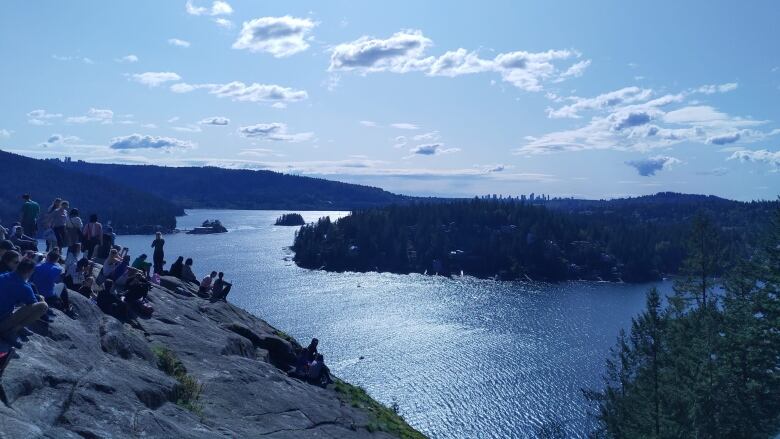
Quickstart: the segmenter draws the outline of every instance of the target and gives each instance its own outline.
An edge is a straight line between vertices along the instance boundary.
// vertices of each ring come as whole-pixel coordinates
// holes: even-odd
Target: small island
[[[301,226],[305,224],[305,222],[301,214],[295,213],[286,213],[277,218],[274,225],[281,226]]]
[[[187,234],[209,234],[226,233],[227,230],[222,224],[219,220],[215,220],[211,221],[207,220],[202,223],[202,226],[193,228],[195,229],[187,231]]]

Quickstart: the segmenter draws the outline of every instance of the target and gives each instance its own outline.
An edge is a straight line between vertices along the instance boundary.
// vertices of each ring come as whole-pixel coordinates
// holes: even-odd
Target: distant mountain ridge
[[[291,175],[265,170],[241,170],[212,167],[168,167],[148,165],[99,164],[80,161],[52,161],[62,168],[105,178],[125,184],[131,184],[133,188],[165,199],[183,208],[263,209],[296,210],[347,210],[380,206],[408,201],[413,198],[391,193],[378,188],[309,177]]]
[[[73,169],[64,168],[52,161],[35,159],[11,153],[0,151],[0,167],[4,179],[0,185],[0,219],[5,226],[19,220],[22,202],[21,195],[29,192],[33,199],[40,204],[41,211],[45,212],[53,199],[59,197],[69,201],[71,206],[79,209],[81,217],[85,220],[93,213],[98,214],[100,219],[104,223],[110,220],[118,232],[135,232],[150,231],[157,227],[164,229],[173,229],[176,224],[176,216],[185,214],[183,209],[160,197],[137,189],[126,182],[118,182],[104,177],[86,174]]]

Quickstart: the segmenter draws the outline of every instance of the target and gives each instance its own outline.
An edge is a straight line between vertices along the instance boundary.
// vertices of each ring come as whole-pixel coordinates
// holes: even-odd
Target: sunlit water
[[[648,285],[629,285],[583,282],[557,284],[502,282],[475,279],[369,273],[331,273],[301,269],[293,264],[289,247],[297,228],[272,226],[279,211],[238,211],[194,210],[178,220],[180,228],[192,228],[206,219],[220,219],[230,231],[219,235],[167,235],[165,248],[168,264],[180,255],[195,259],[194,270],[199,277],[211,270],[226,271],[226,278],[234,284],[229,301],[250,311],[304,343],[314,336],[320,338],[320,348],[335,375],[363,387],[383,404],[397,403],[403,416],[412,425],[433,438],[534,438],[538,427],[547,422],[562,422],[570,437],[585,437],[592,424],[580,389],[599,386],[605,359],[620,329],[629,326],[631,317],[641,310]],[[150,236],[120,236],[117,243],[130,247],[132,256],[152,251]],[[326,215],[337,218],[344,212],[301,212],[308,222]]]

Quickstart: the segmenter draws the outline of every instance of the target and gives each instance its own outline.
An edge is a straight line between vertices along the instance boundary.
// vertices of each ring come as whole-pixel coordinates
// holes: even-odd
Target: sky
[[[95,162],[264,169],[378,186],[400,194],[447,196],[546,194],[563,197],[606,198],[641,195],[664,191],[711,194],[739,200],[775,199],[780,192],[780,7],[777,1],[593,1],[468,1],[320,2],[284,1],[20,1],[5,1],[0,10],[0,149],[33,157],[64,157]]]

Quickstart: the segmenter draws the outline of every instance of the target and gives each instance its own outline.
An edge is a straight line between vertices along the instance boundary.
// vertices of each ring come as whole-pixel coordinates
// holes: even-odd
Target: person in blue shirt
[[[18,262],[15,271],[0,275],[0,334],[14,346],[19,347],[17,335],[23,328],[35,322],[45,314],[48,309],[46,302],[39,302],[28,281],[35,270],[35,263],[31,260],[25,259]],[[21,303],[19,308],[14,311],[14,306]]]
[[[47,255],[46,260],[36,266],[32,276],[31,281],[37,289],[39,294],[44,297],[49,306],[66,311],[70,309],[67,292],[67,289],[63,289],[59,296],[55,294],[54,289],[56,283],[60,282],[63,271],[63,269],[58,263],[60,256],[59,252],[55,251],[50,251]]]

